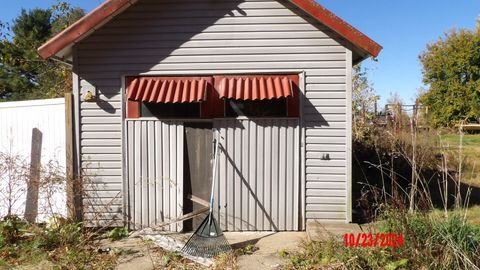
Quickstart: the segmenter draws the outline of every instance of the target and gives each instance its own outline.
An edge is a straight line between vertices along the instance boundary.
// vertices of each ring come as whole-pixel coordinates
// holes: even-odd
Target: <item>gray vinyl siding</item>
[[[97,199],[95,206],[87,209],[87,216],[99,214],[106,219],[115,218],[121,223],[123,217],[117,213],[108,212],[107,208],[122,209],[123,203],[115,194],[122,194],[122,78],[126,75],[190,75],[199,74],[303,72],[305,83],[301,110],[305,155],[303,174],[300,179],[306,179],[301,188],[305,197],[305,216],[307,220],[314,219],[323,221],[344,222],[349,220],[347,209],[348,188],[347,173],[348,155],[346,155],[348,122],[346,86],[347,68],[350,68],[346,49],[322,25],[312,22],[307,15],[295,8],[287,1],[210,1],[206,0],[184,1],[141,0],[75,46],[75,68],[79,77],[80,92],[95,86],[99,102],[94,103],[80,102],[80,147],[79,151],[82,167],[93,183],[102,186],[101,198]],[[331,160],[322,160],[323,154],[329,154]],[[97,167],[84,167],[93,161]]]

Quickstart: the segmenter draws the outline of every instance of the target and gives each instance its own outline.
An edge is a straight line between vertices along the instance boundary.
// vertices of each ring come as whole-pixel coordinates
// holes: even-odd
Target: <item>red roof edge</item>
[[[135,0],[107,0],[99,6],[76,22],[49,40],[38,49],[38,52],[42,58],[46,59],[53,56],[84,35],[102,23],[111,16],[126,7],[131,5],[137,1]]]
[[[332,12],[319,4],[313,0],[291,0],[291,2],[312,16],[320,22],[325,25],[350,42],[361,49],[366,52],[373,57],[377,57],[382,49],[382,46],[377,43],[345,21],[337,16]]]
[[[136,0],[108,0],[75,23],[48,41],[38,49],[40,56],[45,59],[53,56],[101,24],[110,17],[124,8],[138,1]],[[382,49],[380,45],[358,30],[313,0],[289,0],[295,5],[306,12],[344,38],[373,57],[377,57]]]

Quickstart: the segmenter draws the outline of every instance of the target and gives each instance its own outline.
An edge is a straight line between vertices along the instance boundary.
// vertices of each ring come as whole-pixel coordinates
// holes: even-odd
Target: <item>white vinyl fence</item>
[[[66,160],[65,147],[65,103],[63,98],[54,99],[38,100],[0,103],[0,153],[4,156],[17,157],[16,162],[24,165],[28,167],[30,162],[30,157],[32,137],[32,129],[37,128],[42,134],[41,165],[48,171],[52,172],[52,168],[58,170],[62,176],[65,174],[65,164]],[[12,213],[23,217],[25,206],[26,186],[18,183],[14,184],[13,178],[14,171],[6,169],[7,164],[0,164],[0,189],[0,218],[8,213],[9,205]],[[39,202],[39,220],[46,219],[47,213],[66,214],[66,199],[65,186],[62,184],[57,186],[55,191],[50,190],[54,195],[47,200],[48,195],[45,190],[40,189]]]

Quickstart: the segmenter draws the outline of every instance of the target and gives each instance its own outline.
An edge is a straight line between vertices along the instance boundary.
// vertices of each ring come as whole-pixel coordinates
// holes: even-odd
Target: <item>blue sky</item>
[[[413,102],[417,90],[422,86],[421,79],[421,67],[417,57],[426,47],[427,43],[437,40],[446,31],[453,28],[475,28],[476,19],[480,14],[480,0],[405,0],[401,1],[379,0],[319,0],[320,3],[385,47],[379,56],[377,63],[367,59],[363,65],[369,69],[369,78],[380,97],[382,105],[393,91],[399,93],[406,103]],[[0,21],[10,21],[20,12],[21,8],[47,7],[56,2],[55,0],[9,0],[3,2],[0,11]],[[100,4],[103,0],[68,0],[72,5],[79,6],[89,11]]]
[[[405,0],[401,1],[381,0],[365,0],[361,1],[349,0],[321,0],[320,3],[383,46],[383,50],[378,58],[378,63],[366,59],[364,66],[369,69],[369,79],[374,85],[375,90],[381,97],[380,103],[384,103],[391,93],[397,92],[401,96],[405,103],[412,103],[415,98],[417,91],[422,85],[421,65],[417,56],[426,49],[426,44],[438,40],[448,30],[455,28],[474,28],[476,24],[476,19],[480,14],[480,0]]]

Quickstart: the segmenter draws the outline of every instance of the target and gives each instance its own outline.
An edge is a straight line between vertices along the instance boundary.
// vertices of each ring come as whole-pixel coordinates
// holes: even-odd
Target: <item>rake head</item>
[[[192,256],[208,258],[212,258],[222,253],[226,253],[232,251],[232,249],[219,226],[212,213],[210,212],[190,238],[182,249],[182,253],[183,252]]]

